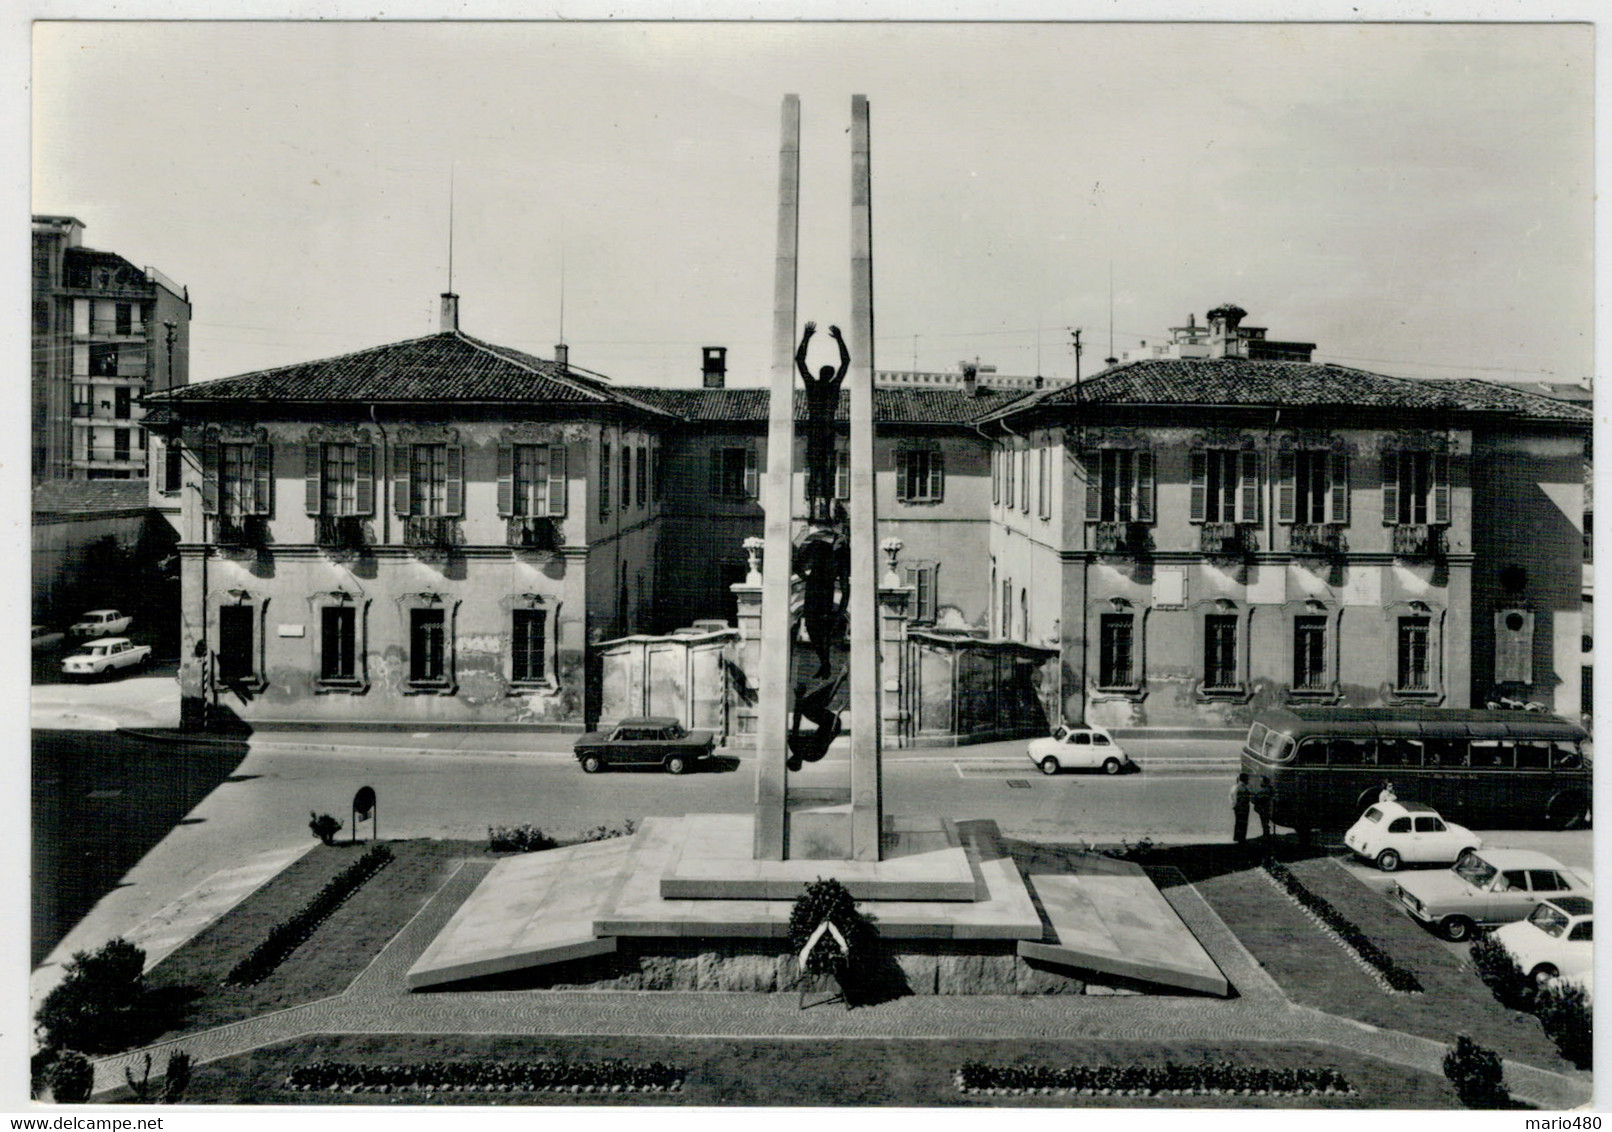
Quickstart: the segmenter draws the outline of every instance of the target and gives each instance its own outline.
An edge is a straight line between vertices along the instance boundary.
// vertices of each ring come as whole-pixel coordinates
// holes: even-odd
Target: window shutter
[[[1239,521],[1245,523],[1257,523],[1261,521],[1262,467],[1262,457],[1259,452],[1244,450],[1240,457],[1241,467],[1240,482]]]
[[[375,509],[374,492],[375,466],[375,449],[373,445],[361,444],[356,446],[355,473],[355,515],[372,515]]]
[[[1445,454],[1433,454],[1430,459],[1432,474],[1432,482],[1431,486],[1432,498],[1429,509],[1432,523],[1444,525],[1450,523],[1449,457]]]
[[[322,464],[322,445],[308,441],[304,446],[305,513],[315,517],[322,513],[322,486],[321,482]]]
[[[1088,450],[1082,454],[1086,475],[1086,489],[1085,518],[1089,523],[1101,520],[1102,482],[1101,455],[1100,450]]]
[[[552,517],[564,517],[567,512],[567,501],[568,483],[566,465],[566,447],[562,444],[555,444],[549,447],[548,514]]]
[[[1277,519],[1279,523],[1295,523],[1296,507],[1296,472],[1297,456],[1293,451],[1280,452],[1278,459]]]
[[[1204,522],[1206,517],[1207,475],[1207,453],[1203,451],[1193,451],[1190,456],[1189,522]]]
[[[1030,453],[1028,448],[1020,448],[1019,452],[1020,476],[1020,499],[1019,504],[1021,512],[1028,514],[1030,509],[1031,483]]]
[[[720,497],[722,493],[722,480],[724,449],[714,448],[710,454],[709,495],[713,497]]]
[[[1349,458],[1347,452],[1333,452],[1330,457],[1330,480],[1329,484],[1330,496],[1330,512],[1328,517],[1330,522],[1340,524],[1347,524],[1349,520]]]
[[[444,514],[450,516],[462,516],[464,512],[464,452],[463,445],[446,445],[445,460],[445,503]]]
[[[938,450],[929,452],[929,491],[928,496],[930,500],[937,502],[943,500],[944,484],[944,469],[942,453]]]
[[[217,514],[219,510],[219,480],[221,453],[219,440],[215,432],[204,436],[201,452],[202,464],[202,501],[203,513],[210,515]]]
[[[1382,493],[1382,521],[1384,525],[1394,525],[1398,524],[1399,500],[1398,454],[1394,452],[1383,452],[1382,457],[1381,473]]]
[[[758,455],[755,448],[745,448],[744,493],[747,498],[758,498],[759,492]]]
[[[411,487],[411,474],[412,446],[400,443],[391,449],[393,503],[395,512],[399,517],[408,517],[412,510]]]
[[[1147,449],[1135,453],[1136,469],[1136,520],[1145,523],[1152,523],[1154,519],[1155,484],[1154,459],[1152,452]]]
[[[993,446],[991,467],[992,477],[992,501],[994,505],[1000,503],[1001,491],[1001,449]]]
[[[898,501],[907,501],[910,497],[908,486],[909,453],[905,450],[898,450],[892,454],[896,471],[896,494]],[[1008,505],[1011,506],[1011,498]]]
[[[509,517],[515,513],[514,496],[514,446],[509,444],[499,444],[497,452],[497,512],[502,517]]]
[[[254,514],[267,515],[272,514],[274,485],[272,469],[272,461],[273,449],[271,444],[265,442],[254,445]]]

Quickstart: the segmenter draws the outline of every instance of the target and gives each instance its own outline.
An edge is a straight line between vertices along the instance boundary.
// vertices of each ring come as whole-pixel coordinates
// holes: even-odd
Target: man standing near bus
[[[1261,823],[1261,842],[1267,855],[1270,851],[1272,833],[1271,824],[1271,807],[1273,792],[1269,779],[1264,774],[1256,777],[1248,791],[1252,806]]]
[[[1231,788],[1229,798],[1234,818],[1233,840],[1237,845],[1246,842],[1250,804],[1250,794],[1248,784],[1248,773],[1240,772]]]

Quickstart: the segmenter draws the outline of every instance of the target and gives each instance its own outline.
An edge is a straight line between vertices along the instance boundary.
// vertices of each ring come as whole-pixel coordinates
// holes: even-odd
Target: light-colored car
[[[1482,848],[1482,839],[1464,827],[1444,821],[1434,809],[1421,803],[1391,801],[1371,805],[1344,835],[1345,845],[1357,855],[1375,863],[1382,871],[1393,872],[1403,864],[1449,863],[1457,860],[1466,852]]]
[[[1482,849],[1466,854],[1450,869],[1403,876],[1395,885],[1395,895],[1411,916],[1426,925],[1438,928],[1446,938],[1457,942],[1469,939],[1477,927],[1509,923],[1526,918],[1539,902],[1563,896],[1592,896],[1592,883],[1544,853],[1518,849]]]
[[[83,637],[100,637],[120,635],[128,631],[132,618],[115,609],[99,609],[86,612],[79,620],[70,626],[69,631],[71,635]]]
[[[51,649],[61,644],[65,635],[58,631],[54,631],[45,626],[34,624],[31,628],[31,650],[36,651]]]
[[[69,675],[100,675],[114,670],[138,667],[146,662],[150,654],[150,646],[134,644],[126,638],[114,637],[90,642],[62,662],[62,673]]]
[[[1547,984],[1559,977],[1583,983],[1591,978],[1593,970],[1593,900],[1589,897],[1562,896],[1539,902],[1527,918],[1495,930],[1494,938],[1504,946],[1524,972],[1539,985]]]
[[[1059,726],[1050,736],[1032,740],[1028,746],[1028,758],[1047,775],[1054,775],[1067,768],[1100,769],[1111,776],[1134,765],[1126,753],[1106,730],[1100,727],[1084,726],[1077,727]]]

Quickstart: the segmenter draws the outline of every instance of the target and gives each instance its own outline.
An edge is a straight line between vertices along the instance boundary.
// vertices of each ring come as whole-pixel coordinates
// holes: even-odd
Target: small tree
[[[48,1046],[97,1052],[112,1052],[129,1046],[140,1028],[146,991],[143,979],[145,952],[137,946],[117,937],[95,952],[76,952],[66,966],[63,981],[49,992],[34,1019]]]
[[[1508,1008],[1525,1011],[1532,1008],[1534,997],[1534,985],[1521,970],[1509,950],[1492,935],[1485,934],[1478,937],[1471,945],[1469,954],[1474,967],[1490,989],[1495,999]]]
[[[161,1099],[162,1103],[177,1104],[182,1100],[191,1078],[191,1059],[187,1052],[175,1051],[169,1054]]]
[[[87,1103],[93,1089],[94,1073],[92,1065],[83,1054],[69,1050],[60,1053],[47,1072],[47,1079],[54,1101],[58,1103]]]
[[[343,823],[329,814],[317,814],[310,810],[310,818],[309,827],[313,835],[326,845],[333,844],[334,837],[343,827]]]
[[[1582,1069],[1592,1068],[1593,1058],[1593,1011],[1589,996],[1582,985],[1575,982],[1558,980],[1541,991],[1537,997],[1535,1010],[1544,1031],[1556,1044],[1563,1057]]]
[[[1472,1109],[1497,1109],[1510,1107],[1510,1096],[1503,1079],[1503,1068],[1499,1056],[1493,1051],[1479,1045],[1465,1035],[1460,1035],[1455,1046],[1446,1054],[1443,1063],[1444,1073],[1451,1082],[1463,1106]]]

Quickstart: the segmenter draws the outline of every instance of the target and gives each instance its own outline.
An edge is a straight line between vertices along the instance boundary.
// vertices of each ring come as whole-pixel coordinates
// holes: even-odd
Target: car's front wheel
[[[1376,858],[1377,867],[1384,872],[1393,872],[1399,869],[1401,862],[1400,854],[1392,849],[1383,849]]]
[[[1470,939],[1475,931],[1475,924],[1469,917],[1458,915],[1452,915],[1444,919],[1440,925],[1445,938],[1452,942],[1464,942]]]
[[[1057,759],[1052,756],[1046,756],[1041,760],[1039,764],[1041,771],[1044,775],[1050,776],[1058,774],[1061,768]]]
[[[1102,765],[1104,773],[1111,776],[1119,774],[1122,768],[1118,758],[1108,757]]]
[[[601,760],[598,755],[590,753],[583,756],[581,760],[582,769],[587,773],[597,773],[601,770],[603,765]]]
[[[666,772],[673,775],[682,775],[687,769],[687,763],[684,757],[678,755],[668,756],[664,764]]]
[[[1546,962],[1535,967],[1530,973],[1530,977],[1537,986],[1543,987],[1559,976],[1559,970],[1553,965]]]

